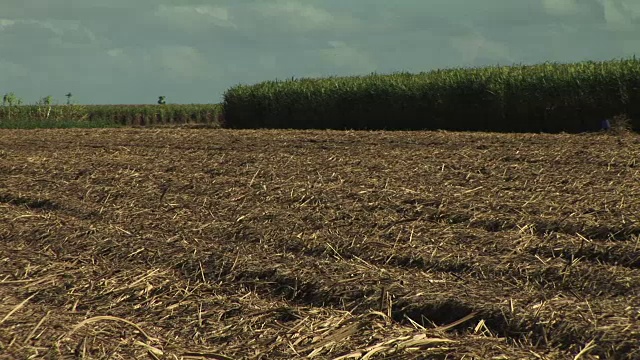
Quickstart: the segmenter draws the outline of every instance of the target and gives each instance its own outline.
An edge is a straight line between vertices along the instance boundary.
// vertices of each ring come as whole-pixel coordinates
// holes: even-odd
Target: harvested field
[[[170,129],[119,129],[111,130],[0,130],[0,357],[15,358],[289,359],[293,358],[496,359],[640,359],[640,137],[633,135],[562,135],[419,132],[256,131]]]

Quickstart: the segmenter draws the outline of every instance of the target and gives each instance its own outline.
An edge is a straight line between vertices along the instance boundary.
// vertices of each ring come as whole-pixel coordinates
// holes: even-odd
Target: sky
[[[221,103],[224,91],[234,85],[289,78],[360,75],[372,73],[419,72],[441,68],[615,59],[640,55],[640,0],[199,0],[0,0],[0,94],[12,92],[26,103],[34,103],[44,96],[52,96],[56,102],[65,103],[65,93],[72,92],[74,102],[81,104],[152,104],[162,95],[168,103]]]

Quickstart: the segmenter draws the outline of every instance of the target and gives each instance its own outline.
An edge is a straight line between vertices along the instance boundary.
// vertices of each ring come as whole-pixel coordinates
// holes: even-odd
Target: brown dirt
[[[0,357],[88,358],[233,359],[349,358],[520,359],[639,359],[640,349],[640,137],[633,135],[521,135],[430,132],[240,131],[178,129],[120,129],[112,130],[0,130]]]

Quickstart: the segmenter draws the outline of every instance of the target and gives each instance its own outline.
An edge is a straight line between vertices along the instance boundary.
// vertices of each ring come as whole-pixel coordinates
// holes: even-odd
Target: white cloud
[[[474,31],[466,35],[454,37],[451,42],[452,47],[459,52],[461,58],[455,62],[468,65],[473,64],[477,60],[481,58],[495,60],[496,63],[508,63],[513,62],[508,46],[502,43],[490,40],[477,31]]]
[[[375,61],[368,54],[349,45],[342,41],[328,41],[329,48],[318,50],[319,59],[338,69],[343,70],[352,71],[358,73],[368,73],[373,71],[377,68]]]
[[[161,70],[163,75],[167,75],[173,78],[187,80],[197,78],[207,78],[208,72],[209,71],[207,61],[197,49],[189,46],[174,45],[162,46],[156,49],[146,58],[153,67],[157,67]]]
[[[207,78],[210,72],[210,67],[205,57],[196,48],[182,45],[161,45],[149,49],[130,47],[124,48],[120,47],[103,50],[100,54],[96,54],[95,56],[102,59],[109,69],[118,73],[131,74],[135,73],[140,76],[153,75],[158,78],[167,78],[173,81],[190,81],[196,79],[203,79]]]
[[[352,29],[358,26],[359,21],[351,16],[344,14],[333,14],[323,9],[316,7],[310,3],[290,0],[277,0],[279,1],[257,2],[254,9],[258,12],[261,17],[275,20],[278,24],[286,26],[289,31],[308,32],[320,30],[339,29]]]
[[[13,26],[16,22],[15,20],[7,19],[0,19],[0,31],[1,31],[6,28]]]
[[[66,31],[77,30],[78,27],[76,23],[74,27],[70,22],[64,21],[55,21],[57,22],[42,20],[25,19],[21,20],[17,20],[16,23],[24,24],[29,25],[33,25],[36,27],[47,30],[57,36],[62,36]]]
[[[65,48],[95,43],[97,39],[95,35],[91,30],[84,26],[77,20],[46,20],[24,19],[0,19],[0,31],[4,30],[24,34],[30,34],[34,39],[28,39],[32,42],[36,40],[41,44],[46,41],[52,46]]]
[[[634,30],[638,29],[638,23],[640,20],[640,3],[636,0],[600,0],[604,8],[605,19],[610,29],[615,30]]]
[[[548,14],[558,16],[572,15],[576,14],[580,12],[580,8],[576,0],[542,0],[543,7]]]
[[[212,26],[228,28],[237,28],[227,8],[223,7],[204,5],[193,6],[181,5],[175,6],[159,5],[154,15],[162,19],[172,25],[176,27],[188,30],[206,30]]]
[[[121,48],[114,48],[106,51],[107,55],[111,57],[118,57],[123,55],[124,54],[124,50]]]
[[[56,35],[61,35],[64,33],[64,29],[60,25],[60,23],[56,24],[52,22],[48,21],[43,21],[31,19],[8,19],[4,18],[0,20],[0,30],[2,30],[20,25],[25,25],[48,30]],[[64,23],[61,24],[64,25]]]

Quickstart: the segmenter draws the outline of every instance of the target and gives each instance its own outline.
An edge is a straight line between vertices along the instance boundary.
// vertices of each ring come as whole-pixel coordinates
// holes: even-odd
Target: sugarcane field
[[[10,359],[135,359],[603,359],[639,359],[640,353],[640,138],[635,132],[560,134],[433,131],[271,130],[160,128],[117,128],[113,129],[4,129],[0,133],[0,357]]]
[[[298,360],[640,360],[640,0],[435,1],[251,0],[244,1],[90,0],[42,1],[2,0],[0,8],[0,360]]]

